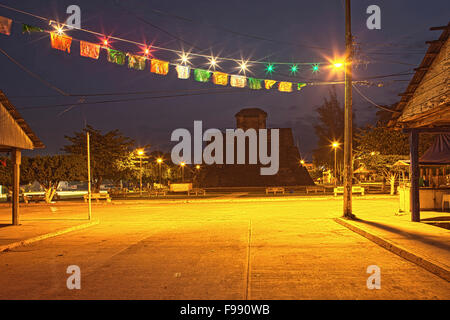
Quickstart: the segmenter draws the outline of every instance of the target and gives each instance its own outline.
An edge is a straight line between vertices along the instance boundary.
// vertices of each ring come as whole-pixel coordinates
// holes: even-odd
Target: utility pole
[[[343,216],[346,218],[354,218],[352,211],[352,179],[353,175],[352,158],[352,82],[352,69],[353,47],[353,42],[351,30],[351,0],[345,0],[345,18],[346,22],[345,31],[346,53],[346,58],[344,67],[345,69],[345,123],[344,146],[344,199]]]
[[[88,219],[91,220],[91,176],[90,157],[90,135],[88,130],[87,133],[87,157],[88,177]]]

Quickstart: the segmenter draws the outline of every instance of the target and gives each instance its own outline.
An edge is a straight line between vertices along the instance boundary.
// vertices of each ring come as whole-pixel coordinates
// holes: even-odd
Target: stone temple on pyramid
[[[279,128],[279,169],[277,174],[273,175],[260,175],[260,168],[266,166],[259,164],[218,164],[204,166],[198,177],[198,183],[203,187],[254,187],[258,186],[262,187],[267,186],[297,186],[314,185],[314,183],[305,167],[300,165],[300,154],[298,149],[295,145],[292,130],[291,128]],[[236,127],[245,130],[252,128],[258,131],[258,129],[266,129],[266,123],[267,113],[259,108],[246,108],[241,110],[235,115],[236,121]],[[246,152],[248,160],[248,147]]]

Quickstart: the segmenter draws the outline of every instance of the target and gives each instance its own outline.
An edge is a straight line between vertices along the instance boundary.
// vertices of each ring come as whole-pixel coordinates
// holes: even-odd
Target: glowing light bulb
[[[55,28],[58,35],[60,35],[64,34],[64,30],[62,26],[56,26],[53,28]]]
[[[217,58],[216,58],[212,56],[209,59],[210,68],[213,68],[215,70],[216,67],[218,67],[218,63]]]
[[[149,51],[150,52],[148,48],[146,48],[145,51],[146,56],[148,53],[149,55]]]
[[[314,72],[318,72],[319,70],[319,64],[314,64],[312,67],[312,71]]]
[[[248,61],[244,61],[242,60],[239,64],[239,72],[243,72],[245,74],[246,71],[248,71]]]
[[[180,56],[179,54],[180,57],[179,61],[180,60],[182,64],[186,65],[186,64],[190,63],[189,60],[189,54],[188,54],[184,52],[182,52]]]
[[[266,74],[270,74],[270,75],[274,72],[275,68],[276,67],[272,64],[267,64],[266,67],[265,72],[266,70]]]
[[[296,74],[298,71],[298,66],[297,64],[293,64],[290,69],[291,74]]]
[[[340,68],[343,67],[344,64],[341,62],[336,62],[332,65],[336,68]]]
[[[106,39],[104,39],[103,44],[106,46],[108,46],[108,40]]]

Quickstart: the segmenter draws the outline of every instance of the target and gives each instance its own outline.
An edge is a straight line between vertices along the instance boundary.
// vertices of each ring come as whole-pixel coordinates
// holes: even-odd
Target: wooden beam
[[[20,182],[20,174],[21,154],[21,150],[16,148],[12,152],[13,174],[13,183],[12,206],[12,225],[19,225],[19,204]]]
[[[449,25],[445,25],[447,26],[442,26],[432,27],[431,26],[430,31],[443,30],[449,28]]]
[[[409,132],[410,156],[410,198],[411,220],[414,222],[420,222],[420,209],[419,186],[419,161],[418,152],[419,134],[415,128]]]
[[[445,41],[439,40],[433,40],[431,41],[426,41],[425,43],[430,45],[433,44],[440,44],[444,42]]]
[[[440,134],[446,133],[450,133],[450,126],[442,126],[440,127],[436,127],[418,128],[404,128],[403,131],[405,133],[409,133],[413,131],[417,132],[418,133],[437,133],[435,134],[442,133]]]
[[[417,71],[425,71],[429,70],[429,67],[417,67],[419,68],[415,68],[412,70]]]

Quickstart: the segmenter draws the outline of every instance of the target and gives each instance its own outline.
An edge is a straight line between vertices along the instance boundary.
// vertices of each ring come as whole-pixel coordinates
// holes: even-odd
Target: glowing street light
[[[161,167],[163,160],[162,158],[157,158],[157,162],[159,167],[159,184],[161,188],[162,180],[162,174]]]
[[[305,163],[306,162],[302,159],[301,161],[300,159],[300,164],[303,166]]]
[[[142,158],[144,154],[144,150],[142,149],[137,149],[137,151],[136,152],[139,157],[140,161],[140,196],[142,196]]]
[[[335,187],[337,184],[337,160],[337,149],[339,148],[340,144],[339,142],[335,141],[331,145],[334,150],[334,167],[335,183]]]
[[[185,162],[181,162],[180,164],[182,171],[182,182],[184,182],[184,168],[186,164]]]

